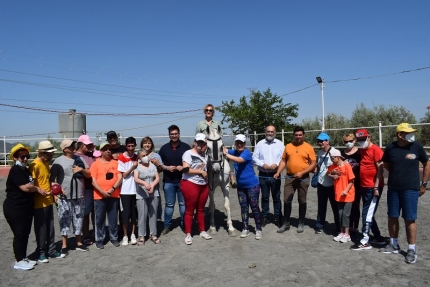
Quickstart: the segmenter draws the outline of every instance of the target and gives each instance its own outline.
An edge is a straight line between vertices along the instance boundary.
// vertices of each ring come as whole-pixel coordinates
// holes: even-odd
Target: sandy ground
[[[350,249],[354,242],[343,244],[334,242],[331,234],[334,230],[333,215],[328,211],[327,219],[329,223],[325,234],[315,235],[313,228],[316,216],[316,189],[310,188],[308,194],[308,209],[305,230],[302,234],[296,233],[298,208],[296,195],[292,215],[292,229],[282,234],[276,233],[277,228],[272,224],[268,224],[263,230],[263,239],[255,240],[253,234],[247,238],[229,237],[226,231],[225,216],[221,209],[223,205],[221,192],[216,192],[217,218],[218,233],[211,240],[205,241],[195,232],[194,241],[191,246],[185,245],[183,231],[178,227],[179,221],[177,207],[174,216],[174,230],[165,236],[160,237],[162,244],[156,245],[149,241],[143,246],[114,247],[108,243],[103,250],[97,250],[93,244],[88,253],[71,250],[65,259],[51,259],[49,264],[40,263],[31,271],[13,270],[12,233],[1,211],[0,216],[0,233],[2,234],[0,244],[0,286],[147,286],[354,286],[430,286],[430,254],[429,238],[430,206],[430,193],[420,198],[418,223],[419,229],[417,241],[418,253],[418,263],[409,265],[404,262],[404,254],[392,255],[380,254],[376,248],[366,251],[354,251]],[[388,237],[386,225],[386,196],[384,192],[377,215],[377,219],[383,235]],[[232,216],[235,228],[241,230],[239,207],[235,189],[231,189],[231,204]],[[3,202],[5,197],[5,178],[0,180],[0,201]],[[31,255],[35,248],[34,234],[31,233],[27,254]],[[401,227],[400,246],[407,248],[403,221]],[[60,248],[60,236],[56,233],[57,248]],[[69,245],[74,248],[75,240],[71,237]],[[159,227],[159,233],[162,227],[161,221]],[[55,226],[58,232],[58,221]],[[249,222],[254,225],[253,218]]]

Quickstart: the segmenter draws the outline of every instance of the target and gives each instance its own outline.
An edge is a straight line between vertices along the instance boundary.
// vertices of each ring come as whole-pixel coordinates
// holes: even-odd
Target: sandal
[[[150,239],[154,244],[159,244],[160,242],[159,238],[157,236],[153,235],[152,236],[151,234]]]
[[[139,246],[143,245],[145,241],[143,236],[140,236],[137,244]]]

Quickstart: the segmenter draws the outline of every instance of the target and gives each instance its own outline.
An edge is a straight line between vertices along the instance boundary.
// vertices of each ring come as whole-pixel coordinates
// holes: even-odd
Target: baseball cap
[[[202,133],[198,133],[197,135],[196,133],[195,140],[196,141],[202,141],[206,142],[206,136]]]
[[[93,144],[93,142],[91,141],[89,136],[87,135],[81,135],[78,139],[77,143],[78,142],[80,142],[86,145]]]
[[[409,133],[418,131],[415,129],[413,129],[411,125],[407,123],[402,123],[398,125],[396,131],[399,132],[404,132]]]
[[[68,147],[69,147],[75,143],[77,141],[74,141],[69,139],[65,139],[61,142],[60,146],[61,150],[63,150]]]
[[[242,134],[239,134],[235,136],[235,141],[247,142],[246,141],[246,136]]]
[[[99,150],[101,150],[106,147],[109,146],[107,147],[111,147],[110,143],[106,141],[104,143],[103,141],[100,145]]]
[[[333,157],[341,157],[342,159],[346,159],[340,154],[342,153],[338,150],[336,149],[331,149],[330,152],[330,156]]]
[[[330,137],[325,133],[323,132],[319,134],[317,138],[317,140],[326,141],[330,141]]]
[[[109,131],[107,134],[107,139],[109,139],[111,137],[117,137],[117,133],[114,131]]]
[[[357,139],[357,141],[361,141],[366,140],[366,139],[369,135],[367,130],[365,129],[360,129],[356,131],[355,136]]]

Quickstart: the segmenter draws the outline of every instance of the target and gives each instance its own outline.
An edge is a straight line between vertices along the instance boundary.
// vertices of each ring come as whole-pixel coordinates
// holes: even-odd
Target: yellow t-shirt
[[[304,170],[309,167],[311,161],[315,161],[316,159],[315,151],[311,145],[305,142],[304,141],[302,145],[296,146],[292,143],[286,144],[282,158],[286,160],[286,166],[287,174],[295,174]]]
[[[39,187],[49,192],[50,190],[50,184],[49,179],[50,173],[49,166],[49,162],[43,162],[38,159],[36,159],[30,164],[29,169],[30,173],[34,181],[34,185]],[[44,196],[36,192],[34,195],[34,207],[35,209],[47,207],[53,204],[53,199],[51,194]]]

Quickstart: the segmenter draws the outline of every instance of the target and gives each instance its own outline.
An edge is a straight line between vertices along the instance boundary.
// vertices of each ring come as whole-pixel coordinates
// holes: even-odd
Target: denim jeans
[[[338,209],[338,205],[334,198],[334,186],[327,187],[320,184],[318,184],[317,191],[318,203],[318,207],[316,225],[316,229],[324,229],[326,219],[327,207],[327,201],[329,201],[331,206],[334,217],[336,228],[336,232],[340,232],[340,226]]]
[[[259,184],[261,189],[261,196],[262,218],[266,220],[270,209],[269,204],[270,193],[272,196],[274,212],[274,216],[275,220],[280,220],[281,214],[281,208],[280,191],[281,181],[280,179],[276,180],[272,177],[267,176],[260,172]]]
[[[181,218],[181,226],[183,226],[183,221],[185,209],[184,199],[182,194],[180,190],[180,183],[164,183],[163,187],[165,200],[164,221],[164,228],[170,228],[173,214],[174,210],[174,206],[176,202],[176,197],[179,205],[179,210]]]
[[[96,231],[95,230],[96,242],[104,243],[105,235],[105,229],[106,213],[108,220],[108,225],[110,240],[118,240],[118,230],[117,219],[119,204],[119,198],[106,198],[99,200],[94,200],[95,219]]]

